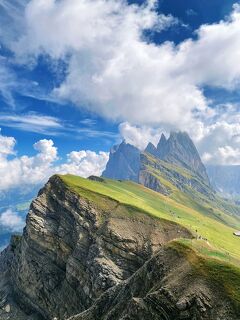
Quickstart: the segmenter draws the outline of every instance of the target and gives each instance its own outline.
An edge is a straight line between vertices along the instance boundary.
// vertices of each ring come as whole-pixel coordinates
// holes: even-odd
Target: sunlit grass
[[[220,289],[222,293],[225,293],[234,303],[234,305],[238,312],[240,312],[240,269],[228,255],[215,250],[216,249],[206,248],[204,252],[200,250],[201,246],[206,247],[203,243],[189,240],[181,239],[182,240],[173,241],[168,244],[168,248],[169,247],[181,254],[185,256],[185,257],[191,265],[193,270],[197,276],[201,276],[207,279],[208,284],[212,284],[216,289]]]
[[[60,176],[66,185],[79,194],[100,205],[107,208],[113,200],[119,203],[129,205],[138,208],[156,217],[166,219],[180,224],[191,230],[194,235],[204,237],[209,243],[223,254],[228,254],[236,262],[240,257],[240,252],[239,248],[240,242],[240,238],[234,237],[233,232],[237,230],[216,219],[214,215],[212,217],[207,209],[202,208],[198,211],[191,207],[191,201],[184,204],[178,202],[168,197],[153,191],[135,183],[127,181],[118,181],[105,179],[104,182],[93,181],[75,176],[69,175]],[[239,221],[233,217],[231,222],[235,222],[237,229],[239,226]],[[182,194],[183,202],[186,196]],[[223,216],[225,214],[217,209]]]

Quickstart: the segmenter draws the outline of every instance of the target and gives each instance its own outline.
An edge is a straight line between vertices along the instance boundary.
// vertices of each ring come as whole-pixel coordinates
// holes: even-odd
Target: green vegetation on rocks
[[[190,201],[186,194],[176,189],[178,196],[178,200],[158,193],[146,188],[141,185],[128,181],[118,181],[106,179],[102,182],[94,181],[71,175],[61,175],[59,176],[70,189],[94,202],[101,207],[109,206],[109,202],[115,201],[120,204],[131,206],[156,217],[161,218],[175,222],[189,229],[193,233],[196,238],[204,238],[206,243],[210,243],[213,248],[215,248],[224,255],[227,254],[235,261],[240,260],[240,250],[239,252],[240,239],[234,236],[233,232],[240,227],[240,219],[236,216],[230,216],[218,208],[201,205],[197,206],[197,203]],[[213,213],[215,212],[222,216],[221,220],[217,214]]]

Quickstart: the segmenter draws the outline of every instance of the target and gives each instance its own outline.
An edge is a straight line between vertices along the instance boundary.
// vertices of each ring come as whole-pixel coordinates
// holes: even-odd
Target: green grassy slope
[[[160,184],[166,187],[170,192],[169,196],[176,201],[184,204],[212,217],[214,215],[217,220],[234,227],[236,226],[236,219],[240,220],[240,207],[235,205],[234,203],[229,200],[225,200],[216,194],[211,187],[201,180],[199,176],[188,170],[158,159],[147,153],[142,154],[142,166],[141,170],[146,172],[154,176],[158,180]],[[183,191],[179,193],[179,189]]]
[[[216,257],[212,256],[212,251],[206,251],[204,255],[199,253],[199,251],[194,248],[189,240],[183,239],[185,240],[171,241],[167,246],[176,251],[179,255],[184,255],[191,265],[193,269],[193,273],[197,275],[207,279],[208,283],[211,283],[214,287],[223,292],[233,301],[236,312],[239,314],[240,310],[240,268],[237,266],[229,262],[227,257],[222,255],[220,260],[218,255],[216,259]],[[198,249],[200,246],[198,243]],[[219,251],[218,254],[222,254]]]
[[[240,238],[233,236],[233,232],[240,228],[240,222],[238,218],[234,216],[230,217],[232,227],[222,219],[220,219],[212,212],[216,211],[227,219],[227,215],[218,208],[210,208],[199,205],[198,208],[196,203],[189,198],[183,193],[177,189],[178,195],[177,199],[171,198],[129,181],[117,181],[104,179],[104,182],[93,181],[75,176],[69,175],[60,175],[60,177],[69,188],[91,201],[93,201],[104,208],[104,205],[108,206],[108,201],[114,200],[121,204],[135,207],[142,211],[159,218],[163,218],[180,224],[191,230],[193,234],[204,237],[208,241],[192,240],[191,245],[202,254],[225,260],[230,261],[236,264],[240,264],[240,253],[239,248],[240,242]]]

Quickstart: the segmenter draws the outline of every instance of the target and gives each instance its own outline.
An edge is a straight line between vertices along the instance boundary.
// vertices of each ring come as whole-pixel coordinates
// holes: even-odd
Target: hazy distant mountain
[[[240,166],[238,165],[230,165],[226,166],[220,165],[208,165],[207,167],[206,165],[208,175],[211,183],[214,188],[219,192],[223,193],[224,195],[232,197],[239,196],[240,194]]]
[[[159,153],[156,147],[150,142],[149,143],[146,148],[145,151],[146,152],[155,156],[155,157],[159,157]]]
[[[156,158],[191,171],[203,179],[205,183],[209,185],[209,180],[205,169],[197,150],[188,134],[184,132],[172,132],[167,140],[163,133],[156,148],[151,142],[146,148],[144,152],[152,155]],[[110,153],[110,157],[105,170],[103,176],[114,179],[121,179],[139,181],[139,174],[141,163],[140,151],[135,147],[122,141],[120,145],[113,147]]]
[[[162,135],[156,149],[153,153],[151,151],[149,152],[149,146],[145,151],[153,154],[155,156],[157,155],[159,159],[163,160],[167,162],[187,169],[192,171],[196,173],[208,183],[209,182],[206,170],[203,164],[196,148],[193,142],[189,136],[186,132],[172,132],[167,140],[163,133]]]
[[[102,175],[105,177],[115,179],[122,179],[127,180],[138,181],[138,176],[140,165],[140,151],[135,147],[123,141],[120,145],[114,146],[110,151],[109,161],[108,162],[105,170]]]
[[[163,134],[156,148],[150,143],[145,152],[141,152],[136,148],[125,142],[112,148],[109,161],[103,175],[116,180],[110,180],[92,176],[89,180],[71,175],[54,175],[31,204],[23,234],[11,238],[10,244],[0,255],[0,320],[12,319],[27,320],[66,319],[70,320],[121,319],[172,319],[207,320],[223,319],[234,320],[239,319],[240,310],[238,297],[240,273],[237,268],[226,264],[225,260],[239,257],[239,239],[233,235],[233,229],[240,222],[239,207],[229,200],[220,198],[210,185],[205,168],[194,145],[186,133],[172,133],[167,140]],[[141,184],[123,181],[123,179],[136,181]],[[225,248],[218,253],[215,248]],[[224,293],[224,288],[232,288]]]

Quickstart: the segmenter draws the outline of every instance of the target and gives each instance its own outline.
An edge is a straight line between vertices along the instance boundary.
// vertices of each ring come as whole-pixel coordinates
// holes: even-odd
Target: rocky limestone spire
[[[108,163],[105,170],[101,176],[112,179],[118,179],[127,180],[138,181],[138,176],[140,165],[140,150],[134,146],[128,143],[124,140],[121,144],[115,146],[111,149]]]
[[[167,146],[167,140],[164,134],[162,133],[161,137],[157,146],[158,156],[159,158],[163,158],[166,152]]]
[[[162,132],[161,137],[157,146],[158,151],[159,150],[164,147],[166,146],[167,140],[164,134]]]
[[[187,132],[171,132],[168,140],[164,140],[165,137],[160,139],[159,146],[160,144],[162,150],[159,154],[160,159],[172,163],[190,170],[198,174],[202,178],[203,178],[206,183],[209,184],[209,181],[206,170],[202,162],[198,152],[193,142],[189,136]]]
[[[155,156],[156,157],[158,157],[158,151],[156,147],[150,142],[149,142],[145,150],[143,151]]]

